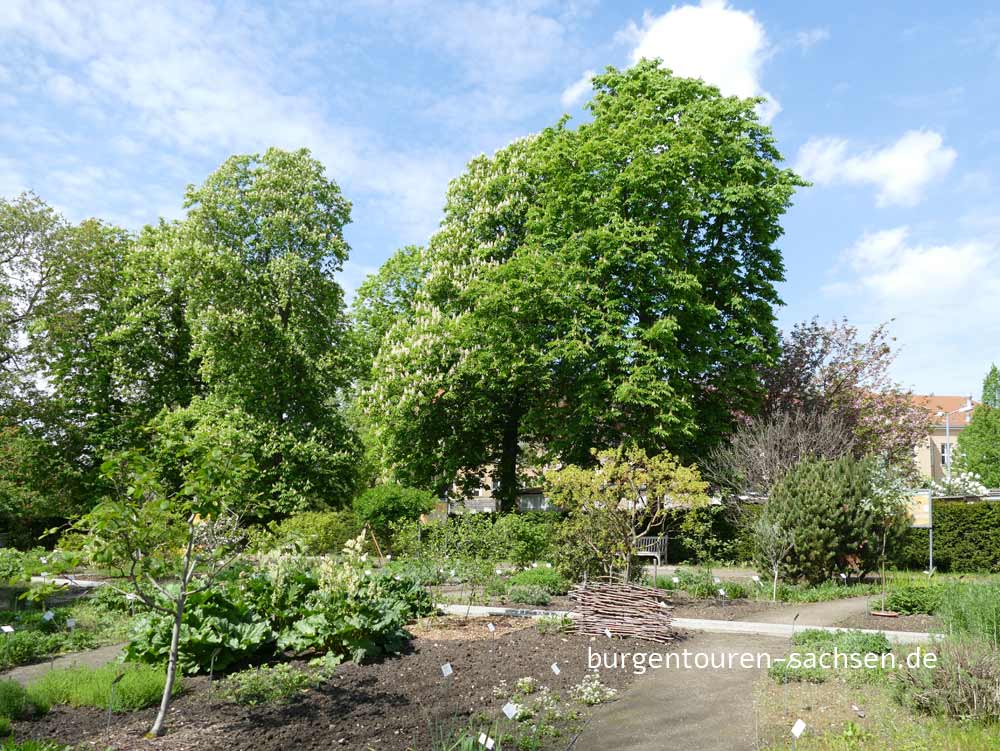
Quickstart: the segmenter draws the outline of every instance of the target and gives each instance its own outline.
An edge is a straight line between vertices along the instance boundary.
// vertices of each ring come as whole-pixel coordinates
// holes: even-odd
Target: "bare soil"
[[[55,707],[45,718],[16,724],[16,738],[50,739],[59,743],[111,749],[183,750],[276,751],[287,749],[374,749],[390,751],[431,748],[433,739],[446,727],[463,727],[478,719],[487,727],[510,697],[492,695],[502,680],[511,688],[519,678],[530,676],[569,702],[569,690],[588,673],[588,647],[607,649],[604,641],[578,635],[553,632],[543,634],[527,619],[492,619],[497,631],[490,635],[486,620],[440,617],[424,620],[411,630],[415,636],[406,653],[368,665],[346,664],[339,667],[331,680],[284,703],[246,708],[226,702],[210,691],[206,678],[187,679],[185,692],[173,703],[167,737],[155,740],[143,739],[155,713],[152,709],[116,715],[108,734],[106,712],[90,708]],[[631,671],[601,671],[601,681],[621,691],[634,679]],[[614,649],[624,651],[665,651],[664,646],[635,640],[614,640]],[[580,725],[565,727],[561,738],[550,739],[551,748],[564,748]],[[441,666],[449,662],[455,672],[448,678],[442,677]],[[553,661],[561,668],[558,676],[550,669]]]
[[[925,632],[931,633],[942,631],[943,625],[940,619],[935,616],[919,614],[915,615],[902,615],[895,617],[888,617],[874,616],[870,614],[857,614],[837,623],[838,627],[872,629],[888,631]]]

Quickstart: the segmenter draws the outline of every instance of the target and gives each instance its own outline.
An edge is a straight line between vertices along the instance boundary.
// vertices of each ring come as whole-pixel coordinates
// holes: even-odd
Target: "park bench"
[[[667,552],[669,540],[669,535],[665,536],[646,536],[637,538],[637,555],[641,557],[651,557],[656,559],[656,566],[662,565],[667,556]]]

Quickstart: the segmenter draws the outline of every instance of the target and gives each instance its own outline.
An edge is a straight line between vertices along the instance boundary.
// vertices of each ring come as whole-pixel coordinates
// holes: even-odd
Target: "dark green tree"
[[[901,512],[887,522],[881,509],[875,509],[870,501],[874,496],[872,467],[868,461],[846,456],[835,460],[810,459],[800,462],[774,487],[767,504],[767,515],[771,522],[791,535],[793,548],[783,559],[781,569],[784,577],[820,583],[843,572],[867,573],[878,565],[884,535],[886,548],[890,552],[907,527],[905,517]]]
[[[975,408],[968,424],[960,433],[957,441],[959,452],[957,463],[961,470],[976,472],[980,477],[980,481],[989,488],[1000,487],[1000,372],[993,364],[983,383],[982,403]]]

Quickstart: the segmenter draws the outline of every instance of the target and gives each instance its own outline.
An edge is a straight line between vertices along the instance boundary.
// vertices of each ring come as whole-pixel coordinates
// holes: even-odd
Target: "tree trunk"
[[[519,446],[520,408],[515,407],[510,412],[505,423],[503,432],[499,470],[498,484],[496,495],[499,506],[498,510],[504,512],[516,510],[518,494],[517,471],[517,465]]]
[[[172,692],[175,681],[179,649],[179,639],[186,598],[186,591],[182,583],[182,589],[178,596],[177,605],[174,616],[164,692],[161,698],[159,710],[149,733],[149,737],[161,737],[165,732],[165,722],[172,696]]]
[[[772,602],[776,602],[776,595],[778,582],[779,570],[776,566],[773,573],[772,594]]]

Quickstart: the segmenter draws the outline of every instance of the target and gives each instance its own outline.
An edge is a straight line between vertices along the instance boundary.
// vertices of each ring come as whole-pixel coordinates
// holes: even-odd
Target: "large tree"
[[[350,221],[350,204],[321,165],[304,150],[292,152],[271,149],[261,155],[232,156],[201,185],[187,190],[188,213],[177,242],[177,258],[186,272],[187,299],[186,318],[191,330],[191,357],[196,359],[207,400],[195,405],[190,420],[226,421],[228,408],[257,446],[259,517],[314,507],[347,505],[353,495],[357,444],[342,415],[340,394],[352,373],[352,348],[345,344],[347,324],[343,292],[335,277],[349,254],[342,228]]]
[[[783,268],[775,243],[781,234],[779,220],[800,180],[783,168],[769,130],[757,120],[753,100],[726,98],[705,83],[674,77],[655,62],[643,62],[626,71],[611,70],[596,79],[591,121],[574,130],[563,124],[474,161],[450,189],[442,227],[427,247],[425,269],[410,316],[393,325],[383,339],[364,402],[388,471],[407,483],[445,485],[463,474],[495,464],[501,499],[508,508],[516,495],[518,461],[536,457],[536,446],[569,461],[588,461],[591,447],[615,446],[628,439],[649,450],[675,449],[690,455],[733,424],[734,413],[754,408],[760,396],[754,370],[770,361],[778,349],[773,312]]]

